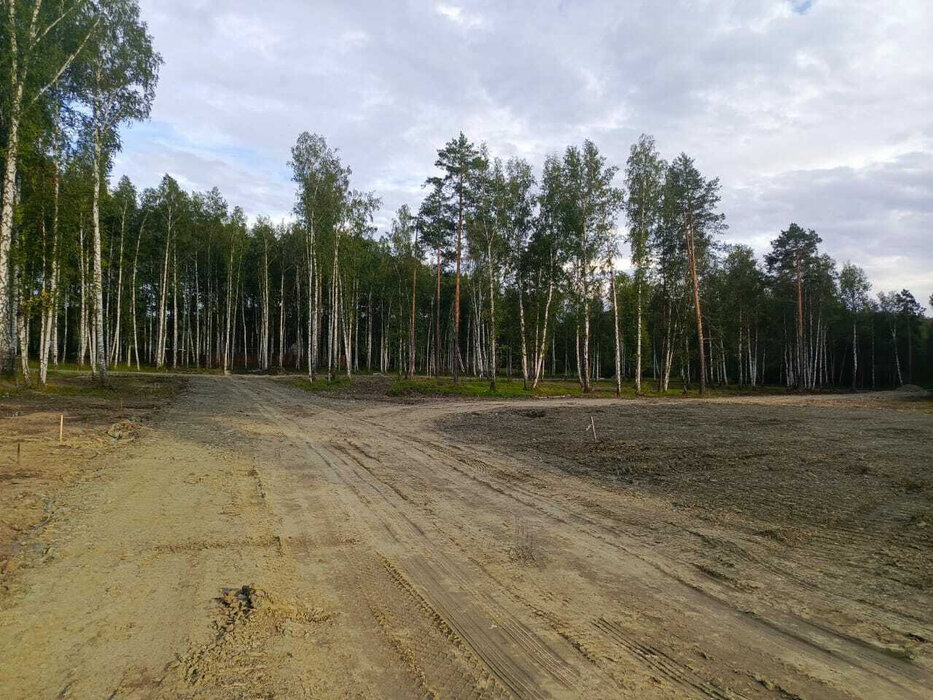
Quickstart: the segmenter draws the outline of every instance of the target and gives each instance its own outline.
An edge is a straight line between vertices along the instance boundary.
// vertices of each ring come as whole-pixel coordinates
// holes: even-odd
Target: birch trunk
[[[523,286],[519,277],[517,295],[518,293],[519,322],[521,339],[521,356],[523,383],[523,389],[528,390],[529,374],[529,362],[526,333],[526,327],[523,297],[524,297]],[[536,341],[537,339],[537,329],[536,331]]]
[[[133,332],[133,347],[135,355],[137,370],[141,370],[141,365],[139,353],[137,326],[137,308],[136,297],[137,283],[136,285],[139,252],[140,244],[146,220],[144,215],[137,239],[133,265],[131,295],[132,293],[131,305]]]
[[[441,343],[440,326],[441,304],[441,248],[439,245],[436,250],[436,303],[435,326],[435,364],[434,373],[436,377],[440,376],[441,370]]]
[[[543,377],[544,365],[546,350],[547,334],[550,308],[553,296],[553,276],[548,281],[548,292],[545,306],[542,331],[536,347],[535,354],[536,365],[535,372],[535,376],[532,388],[536,388]],[[552,366],[552,374],[554,369]],[[552,353],[554,352],[552,347]]]
[[[493,256],[491,243],[487,237],[487,257],[489,264],[489,305],[490,309],[489,336],[488,340],[489,350],[488,365],[489,369],[490,389],[493,394],[496,390],[497,351],[495,304],[495,262]]]
[[[39,24],[42,2],[34,2],[25,37],[25,44],[20,46],[16,2],[11,0],[5,4],[7,11],[7,44],[3,49],[8,59],[10,80],[6,90],[10,100],[7,109],[8,126],[5,147],[5,161],[0,198],[0,375],[14,373],[16,349],[12,329],[15,320],[11,307],[11,266],[10,256],[13,228],[13,211],[16,194],[16,181],[18,165],[19,131],[25,110],[56,84],[84,47],[99,22],[94,22],[74,52],[66,56],[54,67],[51,79],[27,99],[25,93],[30,69],[36,64],[34,52],[41,39],[74,7],[62,6],[59,15],[43,28]]]
[[[227,292],[225,322],[224,336],[223,357],[222,368],[225,375],[231,374],[231,360],[232,344],[231,340],[232,324],[233,298],[233,289],[234,285],[233,274],[233,262],[234,254],[232,242],[228,257],[227,274]]]
[[[621,396],[622,383],[621,368],[621,344],[619,323],[618,304],[616,278],[611,260],[610,258],[609,270],[610,269],[614,328],[615,348],[614,347],[616,378],[616,397]]]
[[[59,265],[59,201],[60,185],[58,160],[56,159],[54,172],[53,189],[53,202],[51,271],[44,310],[42,341],[42,346],[40,352],[40,384],[45,385],[47,381],[49,355],[57,353],[57,340],[54,331],[57,327]]]
[[[284,266],[282,264],[280,274],[279,317],[279,342],[278,365],[280,369],[284,367],[285,320],[284,293],[284,281],[285,273]]]
[[[15,88],[9,112],[9,128],[6,147],[6,160],[3,179],[2,202],[0,209],[0,374],[13,375],[15,348],[11,333],[12,323],[10,303],[10,252],[12,236],[13,210],[16,184],[19,124],[23,93],[23,84],[19,83]],[[14,57],[11,73],[16,77],[15,42],[10,55]],[[10,2],[9,11],[13,22],[14,3]],[[10,34],[15,36],[15,31]]]
[[[177,255],[176,246],[173,241],[172,252],[172,363],[173,369],[177,369],[178,365],[179,330],[178,325],[178,305],[177,301],[178,295],[177,264]]]
[[[111,363],[115,365],[119,363],[119,349],[121,341],[122,295],[123,265],[124,251],[125,229],[127,209],[128,204],[124,204],[121,219],[121,228],[118,263],[119,267],[117,283],[116,314],[114,321],[114,331],[111,343]]]
[[[852,368],[852,390],[856,388],[857,379],[858,359],[857,336],[856,319],[853,317],[852,330],[853,365]]]
[[[93,273],[92,278],[95,322],[96,348],[95,358],[101,384],[106,384],[107,361],[106,348],[106,339],[104,333],[102,274],[102,254],[100,220],[100,191],[102,184],[101,162],[104,156],[100,136],[99,126],[95,126],[95,134],[93,170],[92,217],[93,249]]]
[[[637,302],[636,319],[636,359],[635,384],[636,394],[641,396],[642,392],[641,380],[642,382],[642,318],[643,314],[642,307],[642,288],[641,269],[637,274],[638,278],[636,286]]]
[[[698,345],[700,365],[700,394],[705,395],[707,378],[702,315],[698,281],[695,242],[695,233],[692,215],[688,214],[686,223],[687,227],[688,261],[689,261],[692,284],[698,336]]]
[[[173,221],[173,209],[169,207],[167,213],[167,231],[160,289],[160,297],[158,327],[158,333],[156,345],[156,367],[161,369],[164,365],[164,353],[166,338],[166,325],[168,277]]]

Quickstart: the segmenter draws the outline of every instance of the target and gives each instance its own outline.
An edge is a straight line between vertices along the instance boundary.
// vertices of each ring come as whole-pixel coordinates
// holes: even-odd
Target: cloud
[[[865,268],[877,292],[908,287],[927,299],[933,287],[930,271],[931,232],[933,223],[933,153],[912,152],[889,161],[858,167],[844,166],[830,169],[802,170],[756,178],[741,187],[725,189],[724,207],[732,212],[731,225],[761,253],[779,229],[793,221],[820,234],[823,239],[822,248],[840,262],[851,261]]]
[[[437,13],[455,24],[466,29],[473,29],[483,25],[483,21],[480,16],[469,14],[464,11],[462,7],[455,5],[442,3],[438,3],[435,7]]]
[[[200,190],[216,185],[251,215],[288,216],[294,195],[286,165],[290,147],[302,129],[324,134],[353,168],[356,187],[378,190],[385,204],[378,220],[387,221],[402,202],[417,207],[424,178],[431,173],[436,149],[461,130],[502,156],[522,155],[538,166],[546,155],[589,137],[620,166],[640,132],[652,133],[666,158],[686,150],[706,175],[721,177],[730,240],[752,243],[760,250],[792,220],[819,230],[830,255],[864,265],[878,288],[897,287],[908,277],[919,299],[933,293],[933,246],[928,245],[933,144],[933,4],[922,0],[891,0],[883,10],[870,0],[734,0],[714,3],[574,0],[484,0],[330,3],[289,0],[263,5],[247,0],[227,0],[221,7],[205,0],[142,0],[143,14],[165,59],[152,124],[129,129],[116,171],[145,186],[156,184],[166,169]]]

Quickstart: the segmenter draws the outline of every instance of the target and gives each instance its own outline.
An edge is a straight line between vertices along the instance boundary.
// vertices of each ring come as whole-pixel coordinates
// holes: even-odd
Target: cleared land
[[[288,378],[191,376],[183,396],[138,420],[135,440],[104,437],[112,416],[88,424],[85,440],[100,439],[104,448],[72,456],[85,475],[55,490],[55,505],[40,528],[16,530],[18,546],[5,567],[0,621],[0,695],[7,697],[549,697],[926,697],[933,682],[933,594],[931,529],[933,417],[927,399],[905,395],[802,398],[488,401],[392,399],[379,379],[331,392],[302,391]],[[59,408],[11,396],[3,404],[4,483],[26,491],[36,488],[8,448],[29,425],[43,427]],[[54,469],[54,445],[28,468],[41,475]],[[592,416],[600,442],[585,429]]]

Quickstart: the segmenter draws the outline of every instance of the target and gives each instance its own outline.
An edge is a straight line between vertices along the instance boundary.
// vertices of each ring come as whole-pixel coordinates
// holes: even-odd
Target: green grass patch
[[[342,389],[349,388],[351,384],[351,379],[344,375],[340,375],[330,381],[325,377],[318,377],[314,381],[310,381],[305,374],[302,378],[296,377],[285,380],[285,383],[308,392],[326,392],[339,391]]]
[[[108,367],[108,373],[133,374],[222,374],[222,368],[199,368],[192,366],[181,366],[174,370],[171,365],[161,368],[143,364],[138,370],[135,364],[121,364]],[[49,366],[49,375],[56,373],[90,373],[90,368],[87,364],[82,365],[72,362],[62,362],[56,367]],[[30,369],[35,378],[39,376],[39,363],[35,361],[30,361]],[[235,371],[246,371],[238,367]],[[17,363],[17,372],[20,367]]]
[[[550,381],[540,383],[536,388],[524,389],[521,381],[502,379],[497,380],[496,390],[492,391],[488,381],[474,378],[463,378],[456,383],[450,378],[419,378],[396,381],[387,392],[391,396],[447,396],[477,398],[523,398],[539,396],[545,397],[574,396],[582,396],[582,392],[577,383]],[[602,387],[594,388],[593,396],[607,394]],[[610,389],[607,395],[612,395]]]
[[[114,400],[144,397],[152,399],[160,398],[167,399],[176,395],[182,386],[181,381],[158,377],[137,375],[109,375],[105,386],[89,375],[57,371],[50,371],[45,386],[39,383],[37,374],[32,377],[30,383],[23,382],[22,376],[12,380],[0,380],[0,397],[88,397]]]
[[[418,396],[484,398],[573,397],[600,398],[616,398],[616,387],[612,380],[593,381],[590,393],[584,394],[578,382],[571,380],[547,378],[534,388],[524,389],[521,380],[503,378],[497,379],[496,391],[492,391],[488,381],[474,378],[463,378],[456,384],[450,377],[432,378],[424,377],[407,380],[397,380],[388,391],[388,395],[397,397]],[[657,391],[654,382],[642,381],[642,395],[648,397],[667,397],[672,398],[699,397],[698,386],[693,386],[686,392],[682,386],[673,386],[666,392]],[[760,387],[753,389],[746,387],[716,387],[708,389],[707,396],[729,396],[770,393],[787,393],[782,387]],[[621,393],[621,398],[636,398],[634,381],[623,382]]]

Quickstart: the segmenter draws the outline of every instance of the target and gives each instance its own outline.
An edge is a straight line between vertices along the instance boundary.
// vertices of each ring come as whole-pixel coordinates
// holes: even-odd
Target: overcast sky
[[[687,151],[707,177],[721,177],[729,241],[750,243],[760,254],[791,220],[818,231],[833,258],[863,265],[877,290],[909,288],[925,306],[933,289],[933,0],[715,0],[678,2],[587,0],[499,1],[141,0],[144,16],[164,61],[151,121],[126,130],[114,175],[128,174],[138,186],[153,186],[166,171],[188,189],[220,188],[230,204],[277,220],[290,215],[295,195],[287,165],[291,145],[302,130],[323,134],[353,169],[355,187],[375,191],[385,203],[376,223],[384,227],[399,204],[418,205],[438,147],[461,130],[502,157],[521,155],[539,166],[545,155],[590,137],[610,160],[623,166],[630,145],[641,132],[651,133],[666,159]]]

